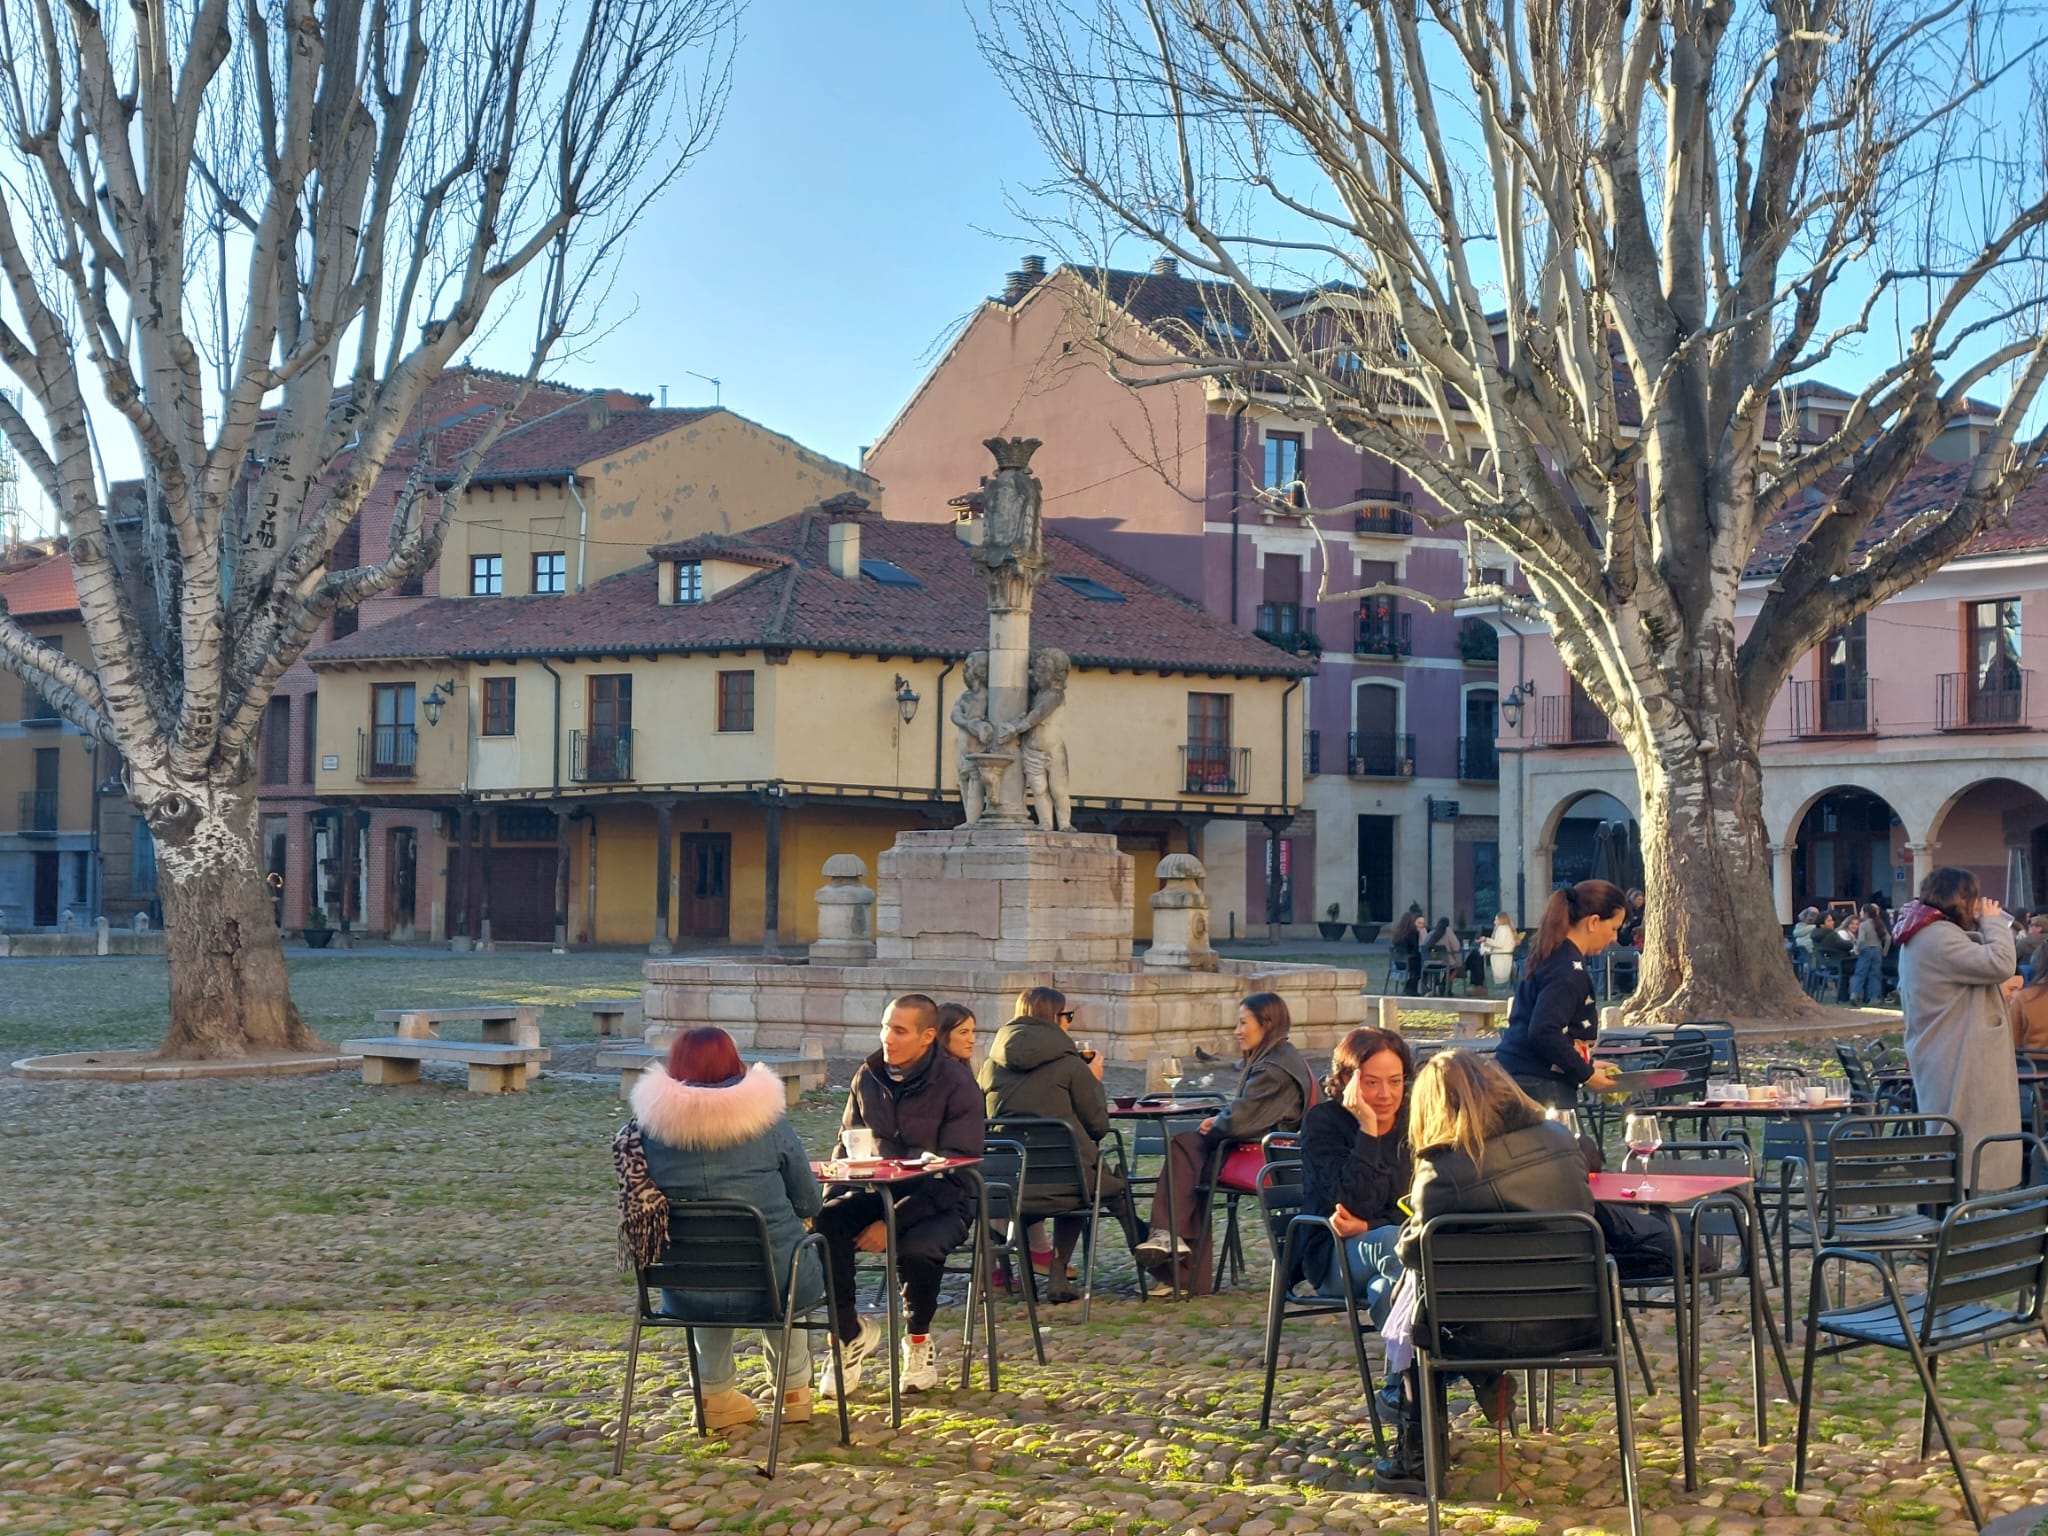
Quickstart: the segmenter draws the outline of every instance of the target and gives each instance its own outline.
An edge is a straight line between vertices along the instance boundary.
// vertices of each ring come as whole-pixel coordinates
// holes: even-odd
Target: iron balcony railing
[[[1869,734],[1873,730],[1875,683],[1867,678],[1858,680],[1849,687],[1860,690],[1860,696],[1834,697],[1839,688],[1813,680],[1795,680],[1792,684],[1792,733],[1796,737]]]
[[[1305,775],[1315,775],[1321,773],[1320,752],[1320,730],[1311,729],[1304,732],[1304,744],[1303,767]]]
[[[25,836],[52,836],[58,831],[59,793],[54,790],[25,790],[18,793],[18,832]]]
[[[1361,489],[1353,499],[1366,504],[1357,509],[1355,516],[1355,532],[1359,534],[1403,536],[1412,532],[1412,493],[1404,493],[1397,496],[1385,495]]]
[[[1373,732],[1354,732],[1349,735],[1347,774],[1351,777],[1389,778],[1409,778],[1415,775],[1415,736],[1411,733]]]
[[[1188,744],[1181,748],[1183,793],[1193,795],[1243,795],[1249,793],[1251,769],[1251,748],[1220,747],[1202,744]]]
[[[409,780],[416,776],[417,752],[417,731],[413,725],[383,724],[359,732],[358,779],[362,781],[379,780]]]
[[[1467,618],[1461,623],[1457,643],[1460,658],[1468,665],[1483,665],[1495,663],[1498,659],[1498,635],[1491,623],[1480,618]]]
[[[1499,757],[1496,737],[1488,736],[1461,736],[1459,747],[1459,776],[1461,780],[1484,782],[1497,782],[1499,777]]]
[[[578,783],[621,783],[633,780],[633,732],[630,727],[596,732],[571,731],[571,781]]]
[[[1369,602],[1361,607],[1358,617],[1354,654],[1362,656],[1382,656],[1399,659],[1413,654],[1411,615],[1394,610],[1391,606],[1377,606]]]
[[[1552,746],[1607,744],[1615,739],[1611,723],[1599,708],[1582,695],[1575,693],[1568,695],[1546,695],[1539,698],[1538,742]]]
[[[1259,638],[1281,649],[1298,654],[1315,654],[1321,651],[1321,641],[1316,629],[1316,609],[1298,603],[1261,603],[1257,608],[1254,631]]]
[[[2028,695],[2032,671],[2014,667],[1998,667],[1987,676],[1975,672],[1951,673],[1938,675],[1938,723],[1941,730],[2000,729],[2020,729],[2029,727]]]

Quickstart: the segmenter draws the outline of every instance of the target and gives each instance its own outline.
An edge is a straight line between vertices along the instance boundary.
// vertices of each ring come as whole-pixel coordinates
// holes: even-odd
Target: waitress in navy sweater
[[[1620,888],[1603,880],[1587,880],[1552,892],[1530,944],[1527,971],[1512,1000],[1508,1024],[1494,1059],[1529,1096],[1548,1106],[1572,1109],[1581,1085],[1599,1093],[1611,1085],[1618,1070],[1610,1063],[1593,1063],[1590,1052],[1597,1033],[1597,1009],[1586,959],[1611,947],[1627,915],[1626,897]]]

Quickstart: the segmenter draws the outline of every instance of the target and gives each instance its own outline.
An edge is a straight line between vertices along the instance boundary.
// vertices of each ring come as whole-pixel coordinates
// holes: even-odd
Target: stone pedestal
[[[1155,874],[1165,885],[1148,899],[1153,910],[1153,940],[1143,960],[1147,968],[1212,971],[1219,969],[1219,957],[1209,944],[1208,906],[1204,886],[1205,870],[1200,861],[1188,853],[1167,855],[1158,862]]]
[[[815,964],[859,964],[876,957],[874,921],[875,892],[861,883],[868,871],[864,861],[852,854],[836,854],[827,859],[822,869],[829,883],[816,893],[819,938],[808,947],[808,959]]]
[[[876,959],[882,965],[1014,968],[1131,969],[1133,864],[1109,834],[1057,832],[984,823],[947,831],[905,831],[879,859]]]

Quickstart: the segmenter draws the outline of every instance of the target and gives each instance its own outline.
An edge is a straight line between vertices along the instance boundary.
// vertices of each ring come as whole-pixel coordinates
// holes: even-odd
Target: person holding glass
[[[1333,1052],[1323,1100],[1309,1110],[1303,1122],[1301,1148],[1304,1212],[1329,1218],[1336,1237],[1321,1228],[1306,1229],[1296,1277],[1310,1281],[1322,1295],[1342,1295],[1346,1268],[1377,1323],[1384,1317],[1387,1295],[1400,1271],[1392,1256],[1402,1221],[1399,1204],[1413,1179],[1413,1160],[1408,1144],[1407,1088],[1414,1071],[1412,1051],[1399,1033],[1364,1026],[1348,1033]]]
[[[1591,1048],[1597,1037],[1598,1011],[1587,958],[1609,949],[1626,916],[1626,899],[1620,888],[1605,880],[1587,880],[1552,892],[1530,943],[1527,970],[1513,996],[1508,1023],[1494,1060],[1531,1099],[1564,1110],[1573,1109],[1581,1086],[1597,1094],[1611,1088],[1619,1069],[1610,1063],[1592,1061]]]

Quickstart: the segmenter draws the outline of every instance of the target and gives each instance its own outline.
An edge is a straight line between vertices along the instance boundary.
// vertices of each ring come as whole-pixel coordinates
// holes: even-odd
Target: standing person
[[[1423,920],[1420,914],[1411,911],[1402,913],[1397,917],[1390,945],[1392,957],[1401,961],[1404,968],[1403,992],[1409,996],[1418,996],[1420,992],[1420,975],[1422,964],[1421,939]]]
[[[1109,1130],[1108,1101],[1102,1083],[1103,1061],[1098,1053],[1083,1053],[1070,1035],[1075,1015],[1061,991],[1043,986],[1024,990],[1016,1001],[1016,1016],[997,1032],[979,1075],[989,1116],[1047,1117],[1065,1121],[1074,1131],[1085,1183],[1080,1204],[1092,1197],[1098,1176],[1104,1181],[1101,1196],[1104,1210],[1126,1211],[1126,1186],[1116,1173],[1099,1168],[1099,1143]],[[1021,1212],[1028,1220],[1054,1214],[1048,1297],[1055,1305],[1080,1298],[1068,1275],[1069,1262],[1086,1226],[1085,1218],[1071,1214],[1077,1204],[1069,1191],[1061,1191],[1057,1212],[1035,1208],[1028,1199]]]
[[[1618,1070],[1610,1063],[1593,1063],[1590,1052],[1597,1035],[1597,1006],[1586,960],[1611,946],[1626,910],[1621,889],[1603,880],[1588,880],[1551,892],[1530,945],[1527,970],[1513,997],[1508,1024],[1494,1059],[1522,1090],[1538,1102],[1570,1110],[1582,1085],[1598,1093],[1611,1085]]]
[[[835,1397],[858,1388],[862,1366],[887,1339],[885,1327],[856,1310],[854,1252],[883,1253],[886,1245],[882,1201],[893,1199],[897,1234],[897,1264],[907,1315],[907,1333],[902,1352],[902,1387],[914,1391],[935,1390],[939,1382],[931,1333],[945,1260],[968,1237],[974,1202],[966,1184],[928,1176],[895,1187],[842,1189],[826,1201],[813,1226],[825,1237],[835,1290],[835,1331],[842,1343],[843,1381],[828,1363],[820,1390]],[[985,1123],[981,1095],[966,1067],[938,1047],[938,1005],[926,995],[913,993],[894,998],[884,1011],[879,1048],[855,1071],[841,1128],[873,1130],[882,1157],[913,1159],[924,1153],[978,1158],[984,1150]]]
[[[977,1023],[974,1013],[964,1005],[952,1002],[939,1005],[939,1043],[945,1052],[973,1070],[972,1059],[977,1037]]]
[[[1172,1295],[1168,1266],[1181,1264],[1183,1292],[1205,1292],[1209,1287],[1209,1233],[1204,1216],[1208,1192],[1202,1185],[1216,1152],[1230,1142],[1256,1142],[1272,1131],[1299,1129],[1317,1091],[1308,1065],[1288,1039],[1292,1020],[1283,999],[1270,992],[1245,997],[1238,1007],[1235,1034],[1244,1061],[1237,1097],[1216,1115],[1203,1119],[1197,1131],[1174,1134],[1167,1151],[1172,1160],[1173,1206],[1166,1204],[1166,1181],[1162,1178],[1154,1197],[1150,1235],[1134,1250],[1138,1263],[1152,1274],[1148,1295]],[[1186,1234],[1197,1228],[1192,1244]]]
[[[1496,914],[1490,937],[1482,942],[1486,951],[1490,984],[1495,987],[1506,988],[1512,981],[1514,951],[1518,946],[1519,938],[1512,921],[1506,912]]]
[[[785,1115],[786,1094],[780,1079],[763,1064],[746,1069],[729,1034],[715,1026],[684,1030],[672,1044],[665,1062],[653,1062],[640,1074],[630,1097],[633,1117],[614,1143],[628,1233],[635,1237],[635,1198],[652,1220],[647,1249],[656,1258],[666,1246],[667,1202],[720,1199],[745,1201],[765,1217],[777,1277],[786,1276],[807,1219],[819,1214],[823,1197],[804,1148]],[[731,1328],[701,1327],[691,1329],[707,1429],[722,1430],[753,1422],[760,1413],[753,1401],[738,1390]],[[784,1422],[806,1422],[813,1416],[808,1335],[801,1328],[792,1332],[786,1377],[802,1384],[784,1389]],[[734,1299],[726,1294],[663,1291],[662,1308],[672,1315],[704,1316]],[[808,1253],[796,1281],[798,1307],[816,1306],[823,1295],[823,1276],[815,1253]],[[762,1330],[772,1382],[781,1348],[780,1331]],[[648,1201],[635,1190],[642,1171],[664,1200]],[[636,1257],[649,1261],[635,1240]]]
[[[2013,1036],[2001,998],[2001,985],[2015,974],[2011,924],[1998,903],[1982,896],[1974,873],[1960,867],[1939,867],[1922,882],[1919,898],[1901,910],[1895,933],[1900,948],[1899,989],[1905,1022],[1904,1041],[1918,1107],[1922,1113],[1952,1117],[1960,1126],[1965,1171],[1978,1143],[1990,1135],[2020,1131],[2019,1097]],[[2016,1143],[1993,1147],[1982,1160],[1982,1191],[2010,1188],[2021,1180],[2021,1155]]]
[[[1883,961],[1891,946],[1891,936],[1881,909],[1873,902],[1863,907],[1853,938],[1854,967],[1850,988],[1851,1005],[1875,1006],[1883,994]]]
[[[1303,1122],[1301,1150],[1304,1212],[1330,1218],[1337,1241],[1319,1227],[1305,1230],[1298,1274],[1326,1295],[1341,1295],[1346,1267],[1357,1292],[1366,1299],[1376,1322],[1384,1318],[1387,1294],[1400,1269],[1392,1255],[1403,1217],[1398,1205],[1412,1181],[1414,1164],[1408,1142],[1407,1091],[1415,1070],[1411,1050],[1401,1035],[1370,1026],[1351,1030],[1334,1050],[1322,1100],[1309,1110]]]

